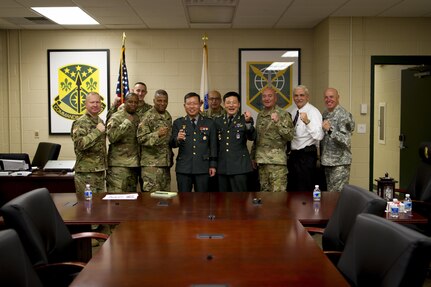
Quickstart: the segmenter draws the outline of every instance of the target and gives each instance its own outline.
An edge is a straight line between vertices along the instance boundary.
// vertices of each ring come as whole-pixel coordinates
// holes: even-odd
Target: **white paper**
[[[138,197],[138,193],[133,193],[131,194],[108,194],[102,199],[105,200],[136,200]]]

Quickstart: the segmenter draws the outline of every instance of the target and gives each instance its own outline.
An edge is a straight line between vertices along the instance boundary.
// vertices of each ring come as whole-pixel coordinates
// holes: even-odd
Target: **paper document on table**
[[[105,200],[136,200],[138,197],[138,193],[133,193],[131,194],[108,194],[102,199]]]
[[[159,191],[155,191],[150,194],[151,197],[164,198],[171,198],[177,195],[177,192],[171,192]]]

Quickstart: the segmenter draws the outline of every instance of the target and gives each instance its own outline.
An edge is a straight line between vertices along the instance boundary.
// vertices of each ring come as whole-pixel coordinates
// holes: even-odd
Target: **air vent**
[[[44,17],[25,17],[25,19],[26,19],[34,23],[35,24],[42,25],[46,25],[57,24]]]

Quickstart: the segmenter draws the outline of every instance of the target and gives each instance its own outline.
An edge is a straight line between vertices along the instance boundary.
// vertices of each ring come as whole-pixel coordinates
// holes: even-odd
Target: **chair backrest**
[[[399,224],[374,215],[366,214],[362,214],[358,216],[343,252],[337,266],[350,283],[354,286],[380,286],[384,287],[388,286],[404,286],[409,287],[422,286],[426,276],[431,257],[431,239],[413,230]]]
[[[341,251],[343,250],[351,229],[356,219],[356,216],[361,213],[369,213],[379,215],[383,215],[386,208],[386,201],[378,196],[374,193],[356,186],[350,185],[345,185],[341,193],[334,211],[325,229],[322,239],[322,244],[323,250],[328,250]]]
[[[43,168],[48,160],[57,160],[61,149],[61,145],[60,144],[45,142],[40,142],[38,145],[36,152],[32,161],[32,166],[36,166],[40,168]]]
[[[4,205],[1,210],[6,226],[16,230],[20,238],[33,265],[45,264],[56,262],[67,261],[70,257],[72,238],[70,233],[63,221],[46,187],[30,191],[15,198]]]
[[[17,234],[15,230],[9,229],[0,231],[0,284],[3,286],[10,286],[21,287],[34,286],[34,287],[43,286],[38,276],[34,270]]]
[[[422,142],[419,148],[419,155],[421,159],[421,162],[411,182],[406,191],[411,194],[411,198],[417,200],[431,202],[431,142]]]

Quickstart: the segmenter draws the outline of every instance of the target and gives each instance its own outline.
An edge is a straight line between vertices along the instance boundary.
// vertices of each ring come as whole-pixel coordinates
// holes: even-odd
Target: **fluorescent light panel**
[[[40,14],[59,24],[64,25],[96,25],[100,24],[78,7],[30,7],[34,10]]]

